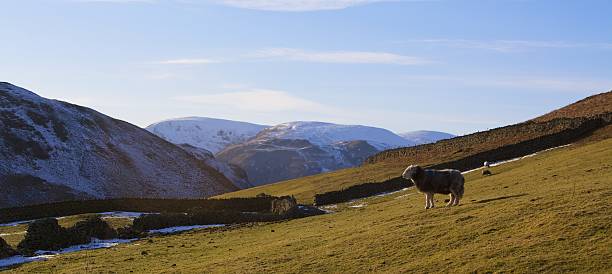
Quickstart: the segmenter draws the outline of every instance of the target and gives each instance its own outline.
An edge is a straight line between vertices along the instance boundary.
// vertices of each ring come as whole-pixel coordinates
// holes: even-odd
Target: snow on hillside
[[[423,131],[415,131],[398,134],[403,138],[415,144],[421,144],[434,143],[440,140],[453,138],[457,136],[445,132],[429,131],[421,130]]]
[[[380,150],[401,147],[405,147],[414,145],[414,143],[407,140],[386,129],[357,125],[343,125],[320,122],[309,122],[300,121],[281,124],[264,130],[258,134],[257,139],[303,139],[320,146],[327,146],[335,143],[348,141],[363,140]]]
[[[215,154],[228,146],[244,142],[258,134],[262,130],[268,127],[267,126],[235,121],[202,117],[187,117],[167,120],[150,125],[145,129],[174,144],[188,144],[195,147],[203,148]]]
[[[226,178],[214,169],[184,150],[165,141],[136,126],[112,118],[90,109],[64,102],[43,98],[31,92],[8,83],[0,82],[0,190],[0,207],[16,206],[77,199],[133,197],[162,198],[197,198],[210,196],[238,189]]]
[[[206,164],[212,167],[224,175],[238,187],[242,189],[253,187],[249,182],[246,172],[240,168],[240,167],[223,162],[215,158],[215,156],[209,151],[205,149],[192,146],[188,144],[180,144],[178,146],[184,149],[192,154],[197,158],[206,162]]]

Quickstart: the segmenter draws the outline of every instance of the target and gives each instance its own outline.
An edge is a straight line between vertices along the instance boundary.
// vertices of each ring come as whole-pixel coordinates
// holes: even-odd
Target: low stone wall
[[[397,177],[383,182],[361,184],[352,186],[342,190],[329,192],[315,195],[314,200],[314,204],[318,206],[345,202],[355,199],[363,198],[388,192],[397,191],[412,186],[412,182],[401,177]]]
[[[199,208],[203,210],[214,211],[261,212],[271,212],[271,204],[277,197],[266,196],[266,197],[220,199],[183,200],[179,199],[125,199],[91,200],[72,201],[22,207],[0,209],[0,223],[6,223],[16,221],[36,219],[50,217],[66,216],[89,213],[94,213],[114,211],[149,212],[186,212],[191,209],[195,208]]]

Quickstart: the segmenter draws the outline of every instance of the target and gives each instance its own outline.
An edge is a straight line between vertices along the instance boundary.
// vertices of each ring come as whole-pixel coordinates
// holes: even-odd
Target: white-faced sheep
[[[424,169],[417,165],[410,165],[404,172],[402,176],[404,178],[412,181],[419,192],[424,193],[426,201],[425,206],[426,209],[433,208],[434,204],[433,198],[435,193],[442,194],[450,194],[450,202],[445,206],[454,206],[458,205],[460,200],[463,196],[464,192],[464,178],[460,171],[451,169],[439,170],[434,170]]]

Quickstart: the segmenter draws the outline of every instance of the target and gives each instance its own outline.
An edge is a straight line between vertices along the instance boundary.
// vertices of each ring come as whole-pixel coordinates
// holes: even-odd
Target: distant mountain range
[[[240,168],[246,172],[250,184],[259,185],[331,171],[360,165],[368,157],[386,149],[411,146],[428,142],[434,142],[440,139],[452,137],[452,135],[439,132],[419,132],[403,137],[385,129],[358,125],[342,125],[312,121],[302,121],[286,123],[270,127],[242,122],[199,117],[191,117],[163,121],[147,127],[149,131],[175,144],[185,144],[215,152],[217,160]],[[233,177],[225,173],[229,178]]]
[[[166,198],[201,198],[239,189],[223,175],[190,152],[166,141],[134,125],[106,116],[91,109],[59,101],[46,99],[22,88],[0,81],[0,208],[78,199],[131,197]]]
[[[230,145],[242,143],[253,137],[268,126],[254,124],[250,123],[227,120],[202,117],[189,117],[185,118],[173,119],[159,122],[146,127],[147,130],[166,140],[176,144],[188,144],[192,146],[205,149],[213,153],[217,153]]]

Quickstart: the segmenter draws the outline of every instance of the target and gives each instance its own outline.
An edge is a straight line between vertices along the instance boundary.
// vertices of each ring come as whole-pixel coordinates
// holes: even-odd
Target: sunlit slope
[[[460,207],[423,210],[423,196],[410,190],[383,197],[375,197],[337,206],[336,213],[310,218],[216,232],[201,231],[140,241],[135,245],[124,245],[108,250],[100,250],[64,255],[48,261],[25,265],[13,270],[19,272],[50,272],[58,273],[93,272],[203,272],[222,273],[311,272],[362,273],[372,271],[396,273],[401,272],[430,272],[461,273],[493,271],[527,273],[543,272],[554,273],[566,272],[607,273],[612,272],[612,239],[610,235],[612,223],[612,206],[609,201],[612,194],[612,139],[587,144],[578,144],[493,168],[493,176],[483,177],[477,172],[468,174],[465,199]],[[441,206],[445,197],[438,195],[437,207]],[[353,208],[348,206],[366,203],[365,207]]]
[[[408,165],[382,163],[346,169],[328,173],[310,176],[258,187],[228,193],[215,197],[219,198],[246,197],[251,197],[261,193],[273,195],[294,195],[299,202],[309,204],[313,203],[314,194],[338,190],[354,185],[369,182],[380,182],[391,178],[400,176],[403,170]]]

